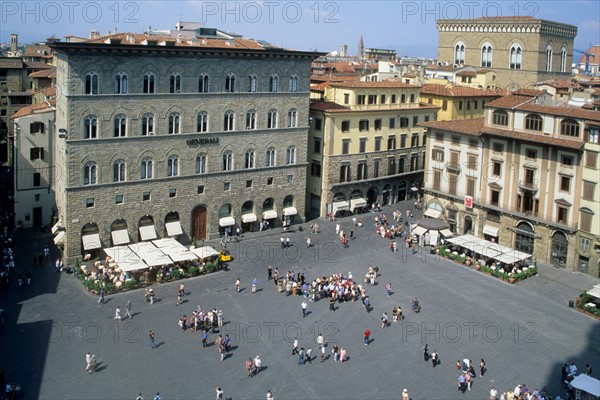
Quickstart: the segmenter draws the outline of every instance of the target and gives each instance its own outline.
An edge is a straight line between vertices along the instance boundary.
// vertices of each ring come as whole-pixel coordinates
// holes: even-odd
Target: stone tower
[[[359,40],[358,47],[358,57],[360,58],[364,58],[364,44],[362,35],[361,35]]]

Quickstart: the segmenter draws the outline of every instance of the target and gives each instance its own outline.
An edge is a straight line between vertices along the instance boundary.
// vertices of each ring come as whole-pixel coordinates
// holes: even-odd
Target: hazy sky
[[[0,5],[0,42],[8,42],[11,33],[18,33],[20,43],[42,41],[51,36],[75,35],[88,37],[90,30],[97,30],[104,34],[116,28],[120,32],[143,32],[150,26],[156,29],[172,29],[177,21],[200,21],[211,27],[234,32],[282,46],[302,50],[315,49],[326,52],[338,50],[343,43],[348,45],[350,54],[356,54],[359,37],[363,35],[365,47],[393,49],[401,55],[437,57],[437,32],[434,21],[440,18],[477,18],[483,16],[502,16],[525,15],[572,24],[578,26],[578,34],[575,40],[575,48],[587,49],[590,44],[600,44],[600,2],[580,0],[554,1],[364,1],[205,1],[74,1],[21,1],[1,0]],[[576,61],[580,54],[575,54]]]

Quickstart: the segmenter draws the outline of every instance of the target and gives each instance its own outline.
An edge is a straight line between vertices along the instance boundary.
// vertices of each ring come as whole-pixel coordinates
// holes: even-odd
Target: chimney
[[[11,43],[10,48],[12,52],[16,52],[18,48],[18,34],[11,34]]]
[[[100,37],[100,35],[98,31],[96,30],[91,30],[90,33],[90,39],[96,39]]]
[[[182,43],[183,36],[182,34],[178,34],[177,37],[177,43]]]

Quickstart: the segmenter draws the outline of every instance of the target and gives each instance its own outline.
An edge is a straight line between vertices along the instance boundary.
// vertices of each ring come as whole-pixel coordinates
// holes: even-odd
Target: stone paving
[[[600,322],[567,307],[567,298],[594,284],[594,280],[557,269],[512,285],[428,254],[390,253],[387,240],[375,237],[372,227],[372,214],[362,214],[365,227],[355,229],[355,238],[345,250],[334,236],[335,224],[320,220],[321,233],[313,235],[315,246],[306,250],[307,228],[289,234],[294,246],[282,252],[279,245],[280,231],[245,234],[241,243],[228,245],[235,258],[229,270],[185,280],[187,295],[183,304],[175,306],[178,282],[154,285],[159,301],[153,305],[145,304],[142,289],[108,296],[106,304],[99,304],[72,275],[54,273],[49,260],[45,267],[31,268],[30,257],[53,240],[50,235],[32,231],[21,232],[18,238],[18,269],[34,271],[33,285],[18,289],[15,284],[0,293],[0,302],[7,310],[7,325],[0,329],[0,364],[9,379],[21,383],[27,399],[134,399],[140,391],[149,400],[159,391],[163,399],[215,399],[215,388],[220,385],[229,399],[264,399],[269,388],[277,399],[398,399],[406,387],[413,399],[484,399],[493,385],[501,392],[524,382],[531,388],[547,386],[554,395],[563,393],[559,381],[561,364],[574,361],[581,370],[589,362],[597,378],[600,371]],[[288,270],[303,271],[309,281],[318,275],[351,271],[356,279],[364,275],[371,264],[378,265],[382,275],[378,285],[366,287],[374,309],[368,314],[359,302],[338,304],[335,313],[329,312],[327,300],[309,304],[309,315],[302,319],[301,298],[277,293],[272,282],[267,282],[266,266],[279,266],[280,276]],[[226,324],[222,330],[234,339],[234,349],[222,363],[214,346],[202,350],[200,334],[180,331],[176,321],[196,306],[223,309]],[[464,395],[457,391],[456,359],[486,360],[489,373],[475,379],[472,390]],[[321,331],[329,344],[326,361],[299,366],[297,356],[291,355],[293,337],[299,337],[300,346],[313,348],[313,357],[319,355],[315,339]],[[380,318],[384,310],[389,316],[394,306],[402,305],[406,320],[382,329]],[[253,378],[246,377],[245,359],[258,355],[263,359],[263,371]],[[435,368],[423,361],[422,348],[426,342],[439,353],[441,364]],[[123,307],[127,300],[132,300],[133,320],[113,321],[116,305]],[[334,363],[329,353],[333,343],[348,350],[348,362],[343,365]],[[86,351],[96,354],[100,364],[94,375],[84,373]],[[419,315],[410,311],[410,300],[417,296],[424,307]],[[362,345],[362,332],[368,327],[372,333],[372,344]],[[149,348],[148,330],[155,330],[158,349]],[[384,286],[392,281],[394,294],[387,298]],[[252,294],[249,285],[256,276],[259,292]],[[244,290],[237,294],[233,285],[238,276]],[[350,230],[350,217],[339,220],[345,230]],[[391,208],[384,209],[391,218]]]

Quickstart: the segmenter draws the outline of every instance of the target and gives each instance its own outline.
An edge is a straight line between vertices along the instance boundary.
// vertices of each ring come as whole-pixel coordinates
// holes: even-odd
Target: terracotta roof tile
[[[23,68],[23,59],[19,58],[0,57],[0,68],[9,69],[19,69]]]
[[[311,110],[322,111],[351,111],[350,108],[340,105],[334,102],[315,101],[310,103],[310,108]]]
[[[48,103],[44,102],[23,107],[16,111],[11,117],[11,119],[22,117],[33,114],[49,111],[53,111],[56,104],[56,100],[51,98],[49,106]]]
[[[443,130],[453,132],[461,133],[473,136],[480,136],[480,133],[484,125],[484,118],[476,118],[472,119],[461,120],[447,121],[435,121],[419,123],[418,126]]]
[[[28,76],[31,78],[55,78],[56,76],[56,67],[51,67],[53,68],[49,68],[34,72],[30,73]]]
[[[463,86],[450,86],[439,84],[424,84],[421,89],[421,94],[427,94],[444,96],[455,97],[500,97],[505,95],[507,91],[499,89],[495,90],[489,89],[482,89]]]
[[[540,95],[544,93],[544,91],[543,90],[531,89],[526,89],[522,88],[524,89],[518,89],[510,93],[517,96],[526,96],[535,97]]]
[[[580,107],[566,105],[562,103],[550,104],[537,104],[533,102],[534,97],[527,98],[524,96],[507,96],[493,101],[486,104],[486,106],[491,107],[509,109],[515,109],[536,113],[577,118],[596,121],[600,121],[600,111],[587,110]]]
[[[530,142],[541,143],[561,147],[573,149],[580,149],[584,144],[583,142],[545,135],[540,133],[541,134],[530,133],[518,131],[501,129],[488,127],[484,127],[482,133],[487,135],[498,136],[505,138],[512,138]]]
[[[384,81],[370,81],[338,82],[332,83],[333,88],[334,87],[359,88],[418,88],[419,86],[413,84],[409,84],[405,83],[400,80],[386,80]]]
[[[592,64],[599,64],[600,62],[600,45],[595,45],[591,47],[585,51],[594,55],[594,57],[590,56],[590,60],[589,63]],[[581,64],[585,65],[586,61],[586,57],[585,54],[582,54],[577,64]]]
[[[31,69],[44,69],[55,68],[55,67],[49,64],[41,62],[35,62],[25,61],[24,63],[26,68]]]

